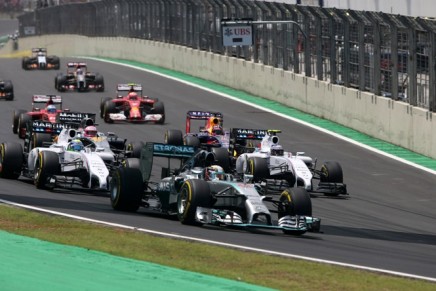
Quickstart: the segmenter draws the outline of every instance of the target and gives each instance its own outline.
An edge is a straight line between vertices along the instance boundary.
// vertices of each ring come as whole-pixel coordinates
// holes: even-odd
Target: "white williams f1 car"
[[[316,170],[316,164],[311,157],[306,156],[304,152],[298,152],[294,154],[285,151],[279,143],[279,137],[276,135],[282,131],[278,130],[239,129],[232,129],[231,136],[232,148],[238,148],[240,153],[236,160],[236,172],[240,175],[247,173],[253,175],[255,181],[259,182],[263,180],[268,180],[285,181],[288,187],[303,187],[309,192],[335,196],[342,194],[347,194],[347,190],[346,186],[343,182],[343,175],[342,168],[338,162],[332,161],[327,161],[322,165],[320,170]],[[240,150],[245,144],[248,148],[247,140],[251,140],[261,139],[257,147],[250,143],[249,150]],[[320,180],[315,187],[313,180]],[[273,183],[277,185],[280,183]]]
[[[103,137],[95,137],[97,140],[78,135],[76,130],[64,128],[59,135],[57,143],[52,143],[51,138],[54,124],[47,122],[45,126],[41,126],[41,122],[33,122],[37,124],[37,129],[41,132],[34,132],[26,137],[24,149],[19,143],[8,142],[0,144],[0,177],[5,178],[16,179],[21,175],[33,179],[35,186],[40,189],[51,189],[55,187],[64,187],[69,188],[78,187],[87,189],[108,191],[109,169],[110,165],[115,163],[114,153],[109,148],[108,141],[104,142]],[[43,146],[32,147],[35,145],[41,145]]]

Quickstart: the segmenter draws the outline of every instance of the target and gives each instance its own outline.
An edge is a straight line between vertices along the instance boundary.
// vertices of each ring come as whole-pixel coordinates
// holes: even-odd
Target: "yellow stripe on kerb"
[[[2,53],[1,49],[0,51],[0,58],[21,58],[26,56],[30,56],[31,55],[31,51],[29,50],[18,51],[10,53]]]

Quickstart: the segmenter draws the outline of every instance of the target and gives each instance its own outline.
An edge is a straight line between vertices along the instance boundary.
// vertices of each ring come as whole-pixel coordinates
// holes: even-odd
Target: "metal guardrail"
[[[77,34],[89,36],[119,36],[153,40],[171,43],[235,57],[291,71],[321,80],[404,101],[414,105],[436,112],[436,22],[432,20],[380,13],[305,6],[262,1],[237,0],[105,0],[78,4],[70,4],[40,9],[20,16],[20,35],[25,37],[27,32],[33,29],[36,34]],[[233,19],[250,18],[256,21],[281,21],[288,20],[296,22],[299,26],[287,24],[269,24],[257,25],[254,30],[254,45],[242,47],[223,47],[220,21],[225,18]]]

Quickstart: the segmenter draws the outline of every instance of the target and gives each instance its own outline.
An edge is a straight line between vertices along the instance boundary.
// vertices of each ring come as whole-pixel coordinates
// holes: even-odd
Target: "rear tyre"
[[[226,173],[230,172],[230,157],[228,152],[226,148],[219,148],[213,147],[212,146],[211,151],[215,156],[215,160],[217,160],[213,163],[221,166]]]
[[[18,122],[18,134],[19,138],[24,139],[25,137],[27,125],[27,123],[32,121],[32,120],[31,116],[26,113],[22,113],[19,117]]]
[[[141,152],[144,145],[144,142],[140,142],[142,141],[138,142],[132,142],[127,145],[126,150],[130,152],[130,157],[134,158],[138,158],[138,160],[141,156]]]
[[[104,86],[104,79],[102,75],[98,74],[96,74],[95,79],[95,84],[97,88],[96,91],[99,92],[104,92],[105,87]]]
[[[197,136],[187,135],[184,139],[184,144],[187,145],[192,146],[197,148],[201,146],[201,143],[198,137]]]
[[[247,162],[246,173],[252,175],[254,180],[257,181],[264,179],[268,177],[269,177],[269,167],[267,159],[262,158],[258,157],[250,157]]]
[[[179,221],[183,224],[192,225],[202,225],[203,223],[196,220],[196,213],[197,207],[211,208],[213,204],[213,199],[211,194],[209,185],[206,181],[200,180],[186,180],[182,186],[180,192],[178,196],[177,207],[178,217]]]
[[[114,173],[111,180],[110,185],[110,193],[111,205],[113,209],[121,211],[133,212],[137,211],[140,206],[143,194],[143,190],[142,175],[140,170],[133,168],[118,168]]]
[[[34,133],[33,132],[32,137],[31,149],[38,147],[47,147],[47,145],[52,143],[52,138],[51,134],[47,133]]]
[[[14,91],[12,82],[9,80],[5,80],[4,83],[4,90],[6,94],[6,98],[4,98],[8,101],[12,101],[14,98]]]
[[[60,166],[58,154],[54,152],[48,151],[40,151],[37,159],[34,171],[34,183],[37,189],[48,189],[47,185],[51,177],[60,173]]]
[[[25,110],[14,110],[13,115],[13,117],[12,130],[14,134],[17,134],[18,132],[19,119],[20,115],[26,112]]]
[[[183,136],[182,131],[178,130],[170,130],[172,129],[165,131],[164,142],[165,144],[174,145],[178,145],[176,146],[183,145]]]
[[[123,165],[125,168],[140,169],[140,162],[139,158],[128,158],[123,161]]]
[[[23,149],[21,145],[22,144],[10,142],[0,143],[0,177],[8,179],[18,179],[21,173],[23,162]]]

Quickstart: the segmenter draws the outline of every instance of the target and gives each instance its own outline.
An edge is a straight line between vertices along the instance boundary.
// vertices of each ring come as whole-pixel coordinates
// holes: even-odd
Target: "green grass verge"
[[[76,246],[104,252],[114,255],[151,262],[163,265],[200,273],[217,276],[282,290],[436,290],[436,285],[429,282],[379,274],[347,268],[249,252],[181,240],[171,239],[118,228],[104,226],[22,209],[0,204],[0,229],[17,234],[57,243]]]

